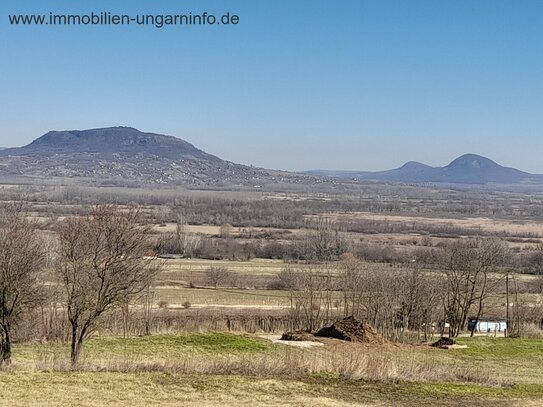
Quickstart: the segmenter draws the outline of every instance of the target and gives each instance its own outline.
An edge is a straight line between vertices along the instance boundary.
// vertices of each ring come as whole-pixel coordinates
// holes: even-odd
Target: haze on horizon
[[[210,153],[237,163],[289,170],[321,169],[352,170],[381,170],[395,168],[411,160],[434,166],[445,165],[458,156],[469,152],[486,156],[501,164],[533,173],[543,173],[540,157],[543,147],[543,79],[539,68],[543,65],[543,3],[535,1],[522,2],[462,1],[447,4],[428,1],[344,1],[339,4],[329,1],[267,2],[235,1],[218,3],[213,1],[153,2],[137,0],[125,4],[55,1],[54,6],[35,0],[22,2],[6,1],[1,6],[0,74],[0,147],[23,146],[50,130],[72,130],[124,125],[151,132],[177,136]],[[240,24],[236,27],[17,27],[8,25],[7,15],[25,13],[87,13],[107,10],[112,12],[158,14],[206,11],[217,14],[228,11],[240,15]]]

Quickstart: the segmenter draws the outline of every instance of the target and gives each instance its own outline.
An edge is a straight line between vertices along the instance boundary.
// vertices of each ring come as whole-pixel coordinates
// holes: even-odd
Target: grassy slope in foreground
[[[466,384],[352,381],[342,379],[311,377],[297,379],[202,375],[185,375],[157,372],[132,373],[96,372],[37,372],[22,373],[0,374],[0,404],[13,407],[26,406],[80,406],[84,407],[111,406],[197,406],[212,405],[233,406],[323,406],[382,405],[455,406],[464,404],[501,406],[522,405],[541,405],[543,390],[537,385],[516,386],[505,389]]]
[[[67,346],[30,344],[16,346],[11,370],[0,373],[0,406],[91,406],[196,405],[329,406],[366,405],[382,404],[431,406],[476,405],[543,405],[543,375],[540,367],[543,362],[543,339],[521,339],[464,338],[459,341],[469,344],[469,349],[445,351],[423,346],[376,346],[331,342],[319,349],[299,350],[244,336],[225,333],[209,333],[129,338],[97,338],[87,342],[81,371],[69,371]]]

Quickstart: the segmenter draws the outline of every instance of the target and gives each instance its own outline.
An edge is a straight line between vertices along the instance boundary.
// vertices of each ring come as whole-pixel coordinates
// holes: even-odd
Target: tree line
[[[289,291],[292,325],[305,330],[314,331],[332,318],[354,316],[368,322],[390,340],[402,340],[405,335],[415,332],[417,340],[422,336],[426,339],[433,333],[455,337],[467,329],[468,318],[474,321],[469,332],[473,337],[478,322],[485,317],[499,317],[507,320],[509,334],[520,335],[524,326],[532,324],[543,330],[543,307],[532,304],[523,304],[518,295],[516,265],[506,244],[499,238],[484,239],[468,239],[451,243],[434,251],[431,266],[422,258],[415,258],[399,264],[378,268],[359,259],[351,253],[343,253],[336,262],[316,262],[308,265],[289,264],[278,276],[273,288]],[[543,293],[543,273],[528,284],[539,293]],[[515,287],[507,282],[511,277]],[[498,298],[507,304],[496,303]],[[505,300],[505,295],[514,301]]]

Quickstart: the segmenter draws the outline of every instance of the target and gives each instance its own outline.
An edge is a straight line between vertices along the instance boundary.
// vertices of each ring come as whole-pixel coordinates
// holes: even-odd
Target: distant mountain
[[[40,153],[47,152],[61,153],[65,152],[69,153],[78,152],[106,154],[121,153],[142,153],[175,159],[182,158],[199,158],[211,160],[218,160],[218,158],[205,153],[186,141],[170,136],[141,132],[136,129],[128,127],[114,127],[79,131],[52,131],[40,137],[27,146],[17,150],[30,152],[35,151]]]
[[[100,185],[123,185],[166,184],[190,187],[229,187],[234,186],[257,187],[274,184],[295,184],[303,186],[314,186],[326,184],[351,184],[357,181],[365,181],[425,183],[502,184],[543,184],[543,175],[534,175],[512,168],[504,167],[487,158],[473,154],[463,155],[444,167],[433,167],[417,162],[409,162],[397,169],[376,172],[315,170],[302,174],[262,169],[230,162],[205,152],[186,141],[175,137],[152,133],[146,133],[130,127],[111,127],[89,130],[51,131],[33,141],[28,146],[0,150],[0,179],[5,180],[17,179],[36,180],[40,182],[69,179]]]
[[[202,151],[186,141],[175,137],[151,133],[146,133],[130,127],[112,127],[90,130],[52,131],[40,137],[28,145],[20,148],[12,148],[0,151],[0,176],[4,178],[20,177],[36,179],[85,179],[97,181],[101,184],[170,184],[199,187],[239,185],[257,187],[267,183],[307,183],[316,177],[306,175],[267,170],[233,163]]]
[[[474,184],[524,184],[543,183],[543,175],[532,174],[508,167],[504,167],[485,157],[474,154],[466,154],[459,157],[444,167],[433,167],[417,162],[411,161],[396,169],[375,172],[353,171],[332,171],[320,170],[308,171],[307,173],[315,175],[365,180],[418,183],[451,183]]]

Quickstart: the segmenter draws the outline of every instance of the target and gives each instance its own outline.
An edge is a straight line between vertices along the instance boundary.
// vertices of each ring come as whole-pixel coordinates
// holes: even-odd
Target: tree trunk
[[[78,327],[77,323],[72,323],[71,351],[71,367],[74,368],[76,367],[79,361],[80,353],[85,334],[85,329],[80,331]]]
[[[128,337],[129,325],[129,305],[127,302],[122,305],[121,311],[122,317],[122,324],[123,338],[127,338]]]
[[[0,368],[8,366],[11,364],[11,340],[9,330],[4,330],[1,336],[0,349]]]
[[[80,351],[81,345],[80,341],[77,340],[77,335],[72,335],[71,350],[71,365],[73,369],[77,364],[79,360]]]
[[[470,334],[470,337],[473,337],[479,321],[482,314],[483,307],[482,298],[479,303],[478,311],[473,325],[472,326]]]

